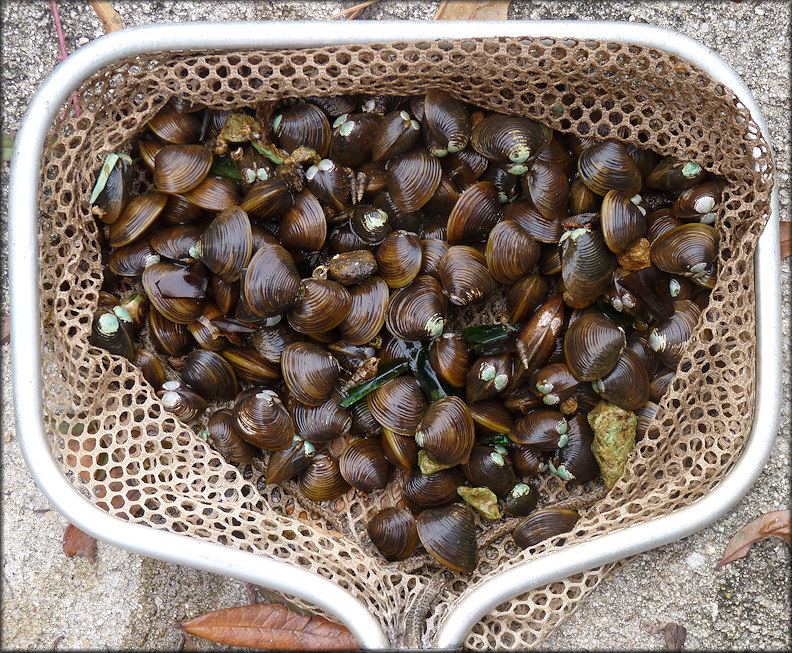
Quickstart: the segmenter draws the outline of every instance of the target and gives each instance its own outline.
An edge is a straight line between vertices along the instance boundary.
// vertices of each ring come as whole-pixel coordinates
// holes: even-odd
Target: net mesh
[[[331,47],[300,50],[194,54],[160,53],[122,60],[89,78],[77,91],[81,116],[72,117],[67,105],[52,127],[42,172],[40,244],[44,368],[59,377],[43,388],[47,425],[64,473],[98,506],[120,518],[283,560],[328,577],[366,603],[396,647],[429,645],[450,608],[482,582],[515,565],[566,546],[663,516],[705,495],[720,480],[739,455],[750,428],[754,403],[755,311],[753,253],[768,215],[773,172],[770,150],[748,112],[731,91],[677,56],[650,48],[596,41],[504,38]],[[451,573],[425,555],[389,564],[372,548],[364,527],[372,512],[399,501],[399,483],[373,499],[352,490],[331,505],[315,504],[300,495],[295,483],[265,487],[262,461],[238,468],[224,461],[191,430],[163,411],[153,389],[132,364],[87,344],[103,275],[96,227],[87,201],[105,154],[127,150],[148,121],[173,95],[227,110],[288,97],[358,93],[415,94],[432,87],[444,89],[456,97],[485,108],[532,117],[561,131],[615,138],[696,162],[729,182],[717,224],[720,235],[719,277],[673,382],[644,438],[637,445],[622,478],[608,494],[598,483],[571,489],[553,477],[542,482],[539,501],[547,506],[562,502],[580,506],[581,518],[573,531],[523,551],[517,550],[509,534],[513,523],[479,524],[480,564],[472,575]],[[472,629],[464,644],[471,648],[524,648],[539,645],[574,607],[622,561],[543,586],[499,606]]]

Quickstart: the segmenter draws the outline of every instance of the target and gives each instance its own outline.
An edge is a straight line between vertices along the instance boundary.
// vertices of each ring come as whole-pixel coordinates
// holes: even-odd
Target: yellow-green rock
[[[607,489],[610,490],[622,474],[628,457],[635,445],[637,418],[633,412],[625,410],[605,401],[600,401],[593,410],[588,413],[587,419],[594,432],[594,440],[592,446],[593,453],[598,464]]]
[[[493,521],[501,518],[501,514],[497,504],[497,497],[489,488],[483,487],[473,487],[461,486],[457,488],[458,494],[469,504],[487,519]]]
[[[430,454],[421,448],[418,453],[418,465],[423,475],[427,475],[446,469],[453,467],[457,463],[449,464],[441,464]]]

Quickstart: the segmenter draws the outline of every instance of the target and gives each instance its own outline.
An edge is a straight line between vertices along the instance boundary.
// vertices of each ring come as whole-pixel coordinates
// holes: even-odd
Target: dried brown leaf
[[[738,531],[730,540],[725,550],[722,560],[716,565],[716,569],[736,560],[745,557],[753,544],[771,537],[776,537],[784,541],[792,547],[792,528],[789,521],[792,511],[788,509],[766,513],[750,522]]]
[[[788,221],[780,221],[780,255],[782,260],[792,255],[792,222]]]
[[[121,17],[108,0],[92,0],[90,4],[102,23],[106,33],[117,31],[123,29],[124,27]]]
[[[664,633],[667,650],[676,651],[682,651],[686,638],[687,631],[685,627],[673,622],[655,622],[643,621],[641,626],[643,630],[652,634]]]
[[[443,0],[434,18],[436,20],[507,20],[510,0]]]
[[[347,650],[360,648],[358,642],[347,628],[319,616],[301,615],[280,604],[252,604],[204,614],[182,624],[183,629],[190,633],[220,644],[275,650]]]
[[[69,523],[65,530],[63,538],[63,548],[64,552],[68,557],[81,556],[87,558],[90,563],[94,565],[95,539],[83,532],[71,523]]]

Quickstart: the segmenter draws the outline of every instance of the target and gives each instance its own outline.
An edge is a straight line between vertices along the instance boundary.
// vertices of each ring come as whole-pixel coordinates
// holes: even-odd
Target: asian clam
[[[104,278],[90,343],[132,361],[155,389],[164,409],[190,425],[231,463],[244,464],[259,459],[268,484],[295,479],[302,494],[313,501],[333,501],[348,492],[375,494],[396,483],[398,503],[369,515],[367,534],[388,561],[407,559],[420,546],[448,568],[469,573],[478,565],[477,520],[515,519],[515,545],[524,548],[574,528],[578,513],[542,504],[537,494],[539,475],[554,474],[567,484],[586,484],[599,478],[608,447],[592,447],[597,432],[586,416],[603,404],[637,418],[637,438],[641,438],[673,376],[717,276],[718,254],[717,216],[726,185],[696,165],[619,142],[557,132],[533,120],[472,107],[444,91],[433,89],[416,96],[348,96],[289,99],[231,113],[173,99],[151,120],[130,154],[108,155],[91,199],[104,257]]]

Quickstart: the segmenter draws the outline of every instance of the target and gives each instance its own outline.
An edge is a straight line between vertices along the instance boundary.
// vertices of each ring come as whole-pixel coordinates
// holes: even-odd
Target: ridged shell
[[[161,223],[173,225],[184,224],[193,224],[198,222],[202,216],[202,210],[181,195],[173,194],[169,194],[165,207],[159,217]]]
[[[494,184],[488,181],[479,181],[468,187],[459,197],[452,209],[448,219],[447,230],[447,240],[451,245],[473,243],[483,239],[490,230],[496,225],[502,214],[501,207]]]
[[[539,274],[533,274],[522,278],[513,284],[508,290],[506,297],[506,304],[509,316],[509,322],[513,324],[521,323],[533,313],[547,298],[549,287],[546,281]]]
[[[195,253],[198,259],[226,283],[231,283],[239,279],[242,272],[249,263],[252,252],[252,234],[250,222],[246,213],[240,207],[234,206],[222,211],[209,225],[201,235]]]
[[[582,484],[594,480],[599,474],[599,467],[593,454],[592,447],[594,435],[584,415],[576,414],[568,419],[568,442],[558,453],[558,466],[554,473],[568,483],[573,484]]]
[[[355,168],[370,158],[373,144],[380,118],[376,115],[365,113],[355,113],[351,114],[342,114],[333,122],[329,153],[329,158],[344,166]]]
[[[200,120],[193,114],[179,112],[169,105],[165,105],[155,116],[150,119],[147,125],[159,139],[168,143],[181,144],[186,144],[195,140],[201,128]]]
[[[282,113],[274,117],[273,124],[273,129],[282,148],[290,152],[302,146],[312,149],[323,159],[329,151],[331,130],[329,122],[323,111],[314,105],[306,102],[306,103],[292,105]]]
[[[695,279],[705,276],[708,267],[716,260],[718,253],[718,231],[709,225],[700,223],[686,223],[671,229],[654,239],[651,244],[650,255],[653,264],[663,271]]]
[[[593,303],[610,285],[612,273],[617,264],[616,256],[609,251],[600,233],[586,228],[580,228],[565,233],[561,241],[561,273],[564,286],[563,300],[572,308],[583,308]]]
[[[316,164],[308,168],[306,172],[306,185],[308,189],[319,201],[339,211],[345,210],[351,202],[349,176],[349,171],[331,159],[322,159]]]
[[[603,377],[613,369],[626,345],[626,338],[623,330],[607,317],[597,312],[584,313],[568,327],[564,340],[564,350],[566,362],[571,372],[581,381],[593,381]]]
[[[290,391],[299,402],[311,406],[318,406],[325,402],[332,394],[340,369],[338,363],[332,355],[314,344],[303,342],[297,342],[289,345],[284,348],[281,359],[281,367],[284,380]]]
[[[149,309],[149,326],[150,332],[155,342],[167,353],[173,356],[179,356],[187,352],[194,342],[187,325],[175,323],[164,316],[153,306]]]
[[[453,182],[442,172],[438,186],[430,199],[421,209],[426,214],[445,215],[449,213],[458,201],[460,196]]]
[[[465,398],[468,403],[476,402],[491,398],[504,391],[512,380],[515,372],[513,358],[510,353],[482,357],[473,362],[467,374],[465,389]]]
[[[376,260],[378,267],[378,276],[384,279],[390,288],[401,288],[411,283],[418,274],[421,268],[422,258],[422,250],[420,240],[416,234],[398,230],[388,235],[379,247],[376,254]]]
[[[161,391],[157,393],[166,412],[176,415],[181,421],[189,423],[199,417],[206,410],[206,402],[203,397],[192,389],[183,385],[179,381],[175,380],[164,383]]]
[[[229,341],[223,335],[217,327],[212,324],[212,320],[222,317],[222,313],[213,301],[207,300],[204,306],[202,314],[197,320],[188,326],[191,334],[200,347],[206,349],[214,351],[220,351],[229,345]]]
[[[531,547],[549,538],[572,530],[579,517],[578,513],[573,510],[546,509],[538,512],[534,512],[519,524],[512,534],[516,545],[522,549]]]
[[[384,116],[380,121],[373,141],[371,153],[371,161],[377,161],[386,160],[404,153],[411,149],[417,141],[420,135],[420,124],[411,118],[410,114],[403,110],[395,110]]]
[[[159,389],[166,380],[163,366],[159,358],[150,351],[136,348],[133,352],[133,355],[131,360],[134,365],[140,369],[145,380],[155,389]]]
[[[128,359],[132,358],[134,350],[132,339],[130,335],[131,331],[123,327],[119,318],[112,310],[100,308],[94,316],[91,333],[89,340],[91,344],[112,353]]]
[[[427,203],[439,185],[442,171],[439,160],[424,150],[416,149],[391,159],[386,166],[386,180],[388,191],[397,207],[406,212],[417,211]]]
[[[672,156],[667,156],[660,160],[648,176],[646,182],[647,187],[663,191],[680,191],[695,186],[703,181],[707,173],[701,166],[693,162],[678,160]]]
[[[150,191],[132,199],[125,207],[120,216],[115,222],[107,227],[108,233],[108,244],[116,248],[131,244],[143,236],[163,211],[167,201],[167,195],[156,191]]]
[[[455,333],[443,333],[441,337],[436,338],[429,347],[428,355],[431,366],[444,381],[454,387],[464,387],[467,375],[471,362],[469,353],[460,336]]]
[[[463,103],[457,100],[447,93],[433,88],[424,95],[424,122],[439,143],[444,154],[456,153],[464,149],[470,140],[471,130],[470,116]]]
[[[331,253],[336,254],[362,250],[374,251],[376,246],[369,245],[352,232],[351,228],[348,222],[342,225],[331,232],[327,242]]]
[[[485,256],[473,247],[460,245],[450,247],[440,262],[439,272],[444,293],[453,304],[460,306],[465,306],[469,304],[486,300],[495,290],[496,284],[487,267]]]
[[[391,464],[400,469],[407,471],[411,470],[417,463],[417,459],[419,447],[415,442],[414,438],[405,435],[401,435],[387,428],[382,428],[382,446],[385,457]]]
[[[530,447],[523,446],[509,448],[509,455],[516,473],[519,477],[534,477],[547,469],[546,461],[548,456],[548,452],[539,452]]]
[[[420,468],[416,466],[410,472],[405,480],[402,495],[404,503],[414,514],[431,507],[441,506],[458,500],[457,488],[463,483],[463,476],[458,467],[443,469],[427,475],[422,474]]]
[[[202,315],[208,284],[206,269],[198,263],[186,267],[169,263],[159,262],[146,267],[142,276],[142,282],[147,296],[152,305],[165,317],[178,324],[189,325]]]
[[[233,412],[237,429],[245,440],[258,447],[273,451],[286,449],[291,446],[295,431],[294,424],[291,417],[278,396],[274,391],[260,388],[251,388],[239,394],[234,403]]]
[[[472,448],[469,459],[466,463],[461,466],[462,472],[473,487],[486,487],[493,491],[498,497],[502,498],[512,489],[516,481],[511,461],[505,449],[498,447],[476,445]]]
[[[281,378],[280,367],[261,356],[255,349],[243,347],[236,347],[222,350],[221,354],[232,366],[239,380],[257,385],[262,385],[274,382]]]
[[[159,262],[160,258],[158,253],[153,248],[149,240],[141,240],[134,243],[114,250],[110,255],[108,259],[108,266],[111,271],[119,276],[134,277],[140,276],[149,264]]]
[[[602,196],[595,193],[588,188],[582,181],[579,174],[575,174],[570,183],[569,190],[569,202],[568,206],[570,214],[574,216],[580,214],[598,211],[602,200]]]
[[[391,296],[387,304],[386,320],[388,330],[399,339],[409,341],[433,340],[442,333],[445,323],[447,304],[439,282],[433,277],[425,275],[417,276],[410,285],[400,289]]]
[[[345,340],[354,345],[362,345],[368,343],[380,330],[385,322],[386,313],[389,297],[389,291],[386,283],[380,277],[372,277],[350,288],[350,293],[352,301],[350,310],[347,316],[338,326],[340,333]]]
[[[674,304],[674,313],[668,318],[657,324],[650,333],[648,340],[650,347],[657,353],[658,357],[663,364],[672,369],[676,369],[686,348],[686,344],[691,336],[699,317],[701,310],[695,302],[688,300],[676,300]]]
[[[609,191],[604,197],[600,208],[602,233],[605,243],[611,251],[617,254],[622,254],[628,251],[638,239],[642,237],[646,231],[646,221],[643,215],[636,205],[631,201],[630,197],[618,191]]]
[[[349,225],[352,232],[367,244],[373,246],[380,245],[392,231],[387,212],[373,205],[363,205],[358,205],[353,211],[349,221]]]
[[[650,401],[652,402],[659,403],[662,399],[671,383],[676,376],[676,370],[670,370],[664,366],[662,369],[657,371],[650,381]]]
[[[532,238],[541,243],[557,244],[565,230],[561,220],[549,220],[542,215],[530,201],[524,200],[517,200],[504,206],[503,213],[504,219],[516,221]]]
[[[350,313],[352,306],[352,297],[345,287],[332,280],[313,279],[305,279],[302,283],[302,295],[294,304],[287,314],[288,322],[296,331],[307,334],[314,334],[326,332],[339,325]]]
[[[532,374],[529,380],[529,384],[542,398],[545,405],[557,406],[572,395],[580,384],[579,380],[574,377],[565,363],[553,363],[543,367]]]
[[[434,402],[428,408],[421,421],[415,434],[415,439],[418,446],[426,450],[440,463],[444,465],[454,465],[467,462],[474,442],[474,424],[466,405],[459,397],[449,396]]]
[[[500,284],[511,284],[530,272],[539,259],[540,250],[535,240],[516,222],[512,220],[503,220],[492,229],[487,242],[486,253],[487,265],[493,278]]]
[[[605,140],[583,151],[578,160],[578,171],[583,182],[594,193],[604,196],[609,190],[619,190],[630,198],[641,189],[642,182],[640,172],[622,143],[610,140]]]
[[[227,460],[231,462],[246,463],[251,461],[256,451],[252,445],[242,438],[237,429],[233,413],[230,409],[219,409],[209,417],[206,428],[202,434],[212,447],[220,453]]]
[[[203,230],[199,227],[194,225],[173,225],[153,234],[150,239],[151,247],[161,256],[172,260],[187,263],[192,262],[194,257],[191,251],[198,243]]]
[[[524,369],[524,374],[529,374],[542,365],[550,354],[563,326],[564,320],[564,303],[560,295],[555,295],[543,303],[533,314],[523,329],[517,341],[517,353]]]
[[[565,445],[567,441],[568,423],[563,414],[557,409],[543,408],[528,413],[514,426],[509,435],[510,440],[521,445],[525,445],[540,451],[552,451]]]
[[[725,185],[722,180],[709,180],[681,192],[673,204],[672,210],[675,216],[684,219],[700,219],[707,214],[717,211],[722,201],[722,196]]]
[[[276,176],[262,181],[247,192],[240,202],[240,207],[248,214],[251,219],[262,220],[279,217],[292,206],[294,199],[283,181]]]
[[[282,321],[275,325],[262,327],[252,335],[252,341],[254,346],[260,355],[265,359],[276,364],[280,364],[281,360],[281,356],[284,348],[290,344],[304,340],[304,336],[298,333],[291,328],[286,321]]]
[[[293,205],[281,216],[279,237],[284,247],[313,251],[319,251],[324,244],[327,233],[327,223],[322,207],[319,202],[309,190],[304,189],[295,197]]]
[[[239,195],[237,182],[231,179],[211,175],[205,178],[202,182],[192,189],[182,192],[185,199],[204,210],[218,212],[237,205],[239,200]]]
[[[562,168],[550,162],[536,161],[523,178],[523,185],[537,210],[548,220],[559,219],[567,215],[567,211],[570,193],[570,189],[565,172]]]
[[[221,355],[212,351],[198,349],[187,355],[180,373],[183,381],[206,399],[230,399],[236,396],[239,390],[238,380],[232,366]]]
[[[462,191],[479,179],[486,169],[489,162],[486,158],[477,152],[471,147],[468,147],[456,153],[451,153],[442,160],[441,164],[444,172],[455,185]]]
[[[309,406],[299,403],[295,403],[292,412],[297,433],[309,442],[320,443],[326,442],[342,436],[350,431],[352,424],[352,418],[349,411],[339,405],[341,398],[337,393],[333,393],[328,400],[317,406]]]
[[[611,371],[597,380],[593,382],[593,388],[605,400],[627,411],[633,411],[642,406],[649,400],[649,387],[650,379],[641,358],[631,349],[625,348]]]
[[[455,571],[469,573],[475,570],[478,560],[474,511],[466,505],[454,504],[449,506],[427,509],[419,515],[417,520],[419,537],[424,547],[438,562]]]
[[[207,176],[212,165],[213,155],[207,148],[201,145],[173,145],[160,148],[155,157],[154,180],[156,187],[165,193],[182,194],[198,186]]]
[[[415,549],[418,539],[417,528],[415,519],[409,512],[393,507],[389,507],[377,512],[369,521],[367,525],[367,532],[372,542],[380,553],[389,561],[403,560],[411,555]]]
[[[383,426],[401,435],[413,436],[427,408],[426,400],[418,383],[413,376],[401,376],[386,383],[366,396],[370,411],[376,420]]]
[[[272,452],[268,460],[266,470],[266,484],[278,483],[292,478],[304,470],[310,463],[316,453],[316,446],[295,435],[289,448]]]
[[[550,141],[552,137],[552,129],[526,118],[500,114],[494,114],[485,118],[472,129],[471,144],[476,151],[497,163],[509,165],[520,164],[525,167],[516,167],[514,174],[523,174],[527,169],[529,164]]]
[[[367,438],[350,442],[343,451],[339,459],[339,469],[342,476],[350,485],[365,493],[369,493],[384,489],[388,483],[391,467],[384,455],[382,447],[375,438]]]
[[[349,485],[341,476],[338,463],[335,459],[325,454],[319,454],[299,476],[298,483],[300,491],[309,499],[313,501],[325,501],[337,499],[350,489]]]
[[[282,314],[293,306],[301,290],[301,280],[290,254],[279,245],[267,245],[259,249],[251,258],[244,276],[241,292],[241,297],[248,312],[260,317],[272,317]]]
[[[514,423],[514,419],[511,414],[503,405],[499,399],[490,399],[468,404],[468,409],[474,422],[476,433],[479,436],[502,434],[508,435]]]

